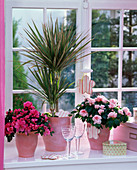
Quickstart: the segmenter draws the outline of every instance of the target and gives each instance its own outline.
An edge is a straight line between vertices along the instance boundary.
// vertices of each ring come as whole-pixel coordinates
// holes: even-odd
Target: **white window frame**
[[[6,110],[13,107],[12,106],[13,98],[13,94],[25,93],[32,92],[28,90],[13,90],[13,67],[12,56],[13,51],[19,51],[23,49],[19,48],[12,48],[12,8],[43,8],[44,10],[44,21],[46,17],[46,9],[48,8],[59,9],[77,9],[77,33],[89,31],[91,29],[91,10],[94,9],[100,9],[117,10],[121,10],[120,17],[120,39],[119,37],[120,46],[116,48],[94,48],[89,44],[88,52],[89,51],[117,51],[119,54],[118,77],[118,87],[116,88],[94,88],[93,91],[96,92],[117,92],[118,94],[118,100],[121,105],[122,96],[122,92],[132,91],[137,92],[137,87],[129,87],[123,88],[122,85],[122,63],[123,51],[137,51],[137,48],[123,47],[123,17],[124,10],[128,9],[133,10],[137,10],[137,1],[135,0],[129,0],[128,2],[115,0],[95,0],[97,1],[91,0],[57,0],[59,1],[53,0],[30,0],[32,1],[24,0],[6,0],[5,10],[6,32],[6,51],[5,49],[6,57],[6,100]],[[87,69],[91,69],[91,56],[90,56],[86,58],[81,62],[77,62],[76,65],[76,69],[75,80],[77,84],[77,80],[81,78],[83,74],[81,70],[87,68]],[[75,93],[75,104],[80,103],[83,97],[78,91],[78,88],[75,89],[68,89],[67,92],[71,93]],[[90,34],[89,32],[89,36],[91,36]]]
[[[124,10],[137,10],[137,1],[130,1],[130,5],[129,3],[124,3],[112,1],[108,1],[107,3],[103,3],[107,1],[102,0],[104,1],[97,0],[99,1],[97,1],[93,3],[90,1],[91,2],[90,6],[92,7],[91,10],[95,10],[93,9],[100,10],[120,10],[120,21],[119,38],[119,47],[114,47],[116,48],[111,47],[107,48],[103,47],[95,47],[97,48],[91,47],[91,52],[106,51],[114,51],[118,52],[118,87],[116,88],[94,88],[93,92],[117,92],[118,96],[118,100],[120,107],[122,104],[122,92],[137,92],[137,87],[122,87],[122,75],[123,57],[123,52],[126,51],[137,51],[137,47],[123,47],[123,35],[124,17]]]
[[[16,8],[43,9],[44,11],[43,18],[45,23],[46,19],[46,10],[49,9],[76,9],[77,11],[77,17],[76,22],[77,28],[77,32],[81,33],[81,21],[78,16],[82,15],[81,14],[81,3],[77,3],[80,1],[76,0],[73,0],[73,3],[68,3],[68,1],[58,1],[58,2],[55,0],[49,1],[51,0],[46,1],[40,0],[41,1],[33,0],[33,3],[26,0],[19,0],[21,1],[13,0],[6,0],[6,98],[6,110],[10,108],[13,108],[13,94],[30,93],[33,91],[31,90],[13,90],[13,51],[21,51],[23,50],[22,46],[21,48],[13,48],[12,46],[13,42],[12,37],[12,8]],[[72,89],[67,89],[66,93],[74,93],[76,94],[76,89],[74,88]],[[76,63],[76,68],[81,68],[82,66],[81,62],[77,62],[79,63]],[[77,71],[75,78],[76,76],[76,83],[79,78],[79,74]],[[75,94],[75,98],[79,98],[77,97],[78,93],[76,96]],[[77,100],[78,99],[74,100],[77,101]]]

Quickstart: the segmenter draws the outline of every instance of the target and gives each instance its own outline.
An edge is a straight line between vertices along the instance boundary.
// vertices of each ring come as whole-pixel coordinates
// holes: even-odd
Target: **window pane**
[[[102,95],[106,97],[108,99],[113,99],[111,98],[116,99],[118,99],[117,94],[117,92],[93,92],[92,96],[94,97],[95,96]]]
[[[73,93],[65,93],[59,100],[59,108],[70,112],[74,109],[75,105],[75,94]]]
[[[137,92],[123,92],[122,95],[122,107],[128,107],[133,114],[133,107],[137,107]]]
[[[71,112],[75,107],[75,93],[65,93],[59,100],[59,109],[64,109],[62,110],[67,111]],[[47,103],[47,111],[49,111],[49,106]]]
[[[13,52],[13,89],[16,90],[20,90],[29,89],[29,85],[28,87],[27,83],[30,83],[34,85],[34,81],[35,82],[33,77],[29,70],[28,71],[28,67],[32,66],[29,64],[28,64],[21,66],[21,64],[22,64],[27,61],[28,61],[27,57],[26,57],[22,55],[18,52]]]
[[[92,74],[91,72],[91,77],[95,82],[96,83],[95,88],[100,88],[113,87],[117,87],[118,83],[117,84],[118,78],[118,53],[116,52],[96,52],[91,55],[91,67],[93,70]]]
[[[57,18],[58,18],[59,25],[60,23],[61,25],[64,21],[64,25],[69,24],[69,25],[73,25],[74,29],[75,32],[76,28],[76,10],[74,9],[47,9],[47,17],[49,20],[51,15],[52,16],[53,22],[54,24]],[[70,85],[70,88],[74,88],[75,87],[75,65],[71,66],[64,70],[63,73],[64,76],[67,77],[67,81],[70,83],[74,82],[74,83],[71,87]]]
[[[122,83],[123,87],[137,87],[137,51],[125,51],[123,54],[123,76]]]
[[[18,108],[23,109],[23,103],[27,101],[28,101],[32,102],[36,109],[40,112],[42,112],[42,102],[41,98],[33,94],[27,93],[25,94],[14,94],[13,97],[13,109],[20,109]]]
[[[13,89],[16,90],[22,90],[31,88],[25,83],[29,83],[35,86],[37,86],[37,85],[34,78],[32,74],[29,70],[28,68],[31,68],[31,64],[27,64],[22,66],[20,65],[23,64],[23,63],[28,61],[29,59],[25,56],[18,52],[13,52]],[[70,86],[70,88],[74,88],[75,87],[75,65],[71,65],[73,66],[70,66],[63,71],[62,75],[67,79],[66,81],[71,84],[73,81],[74,83],[74,84]]]
[[[64,25],[69,24],[71,25],[71,23],[74,27],[74,31],[76,28],[76,10],[74,9],[47,9],[47,17],[49,20],[51,15],[52,16],[53,22],[54,23],[58,17],[58,21],[61,25],[64,21]]]
[[[25,31],[24,30],[26,27],[28,30],[28,25],[27,25],[28,23],[33,27],[32,19],[35,22],[41,33],[42,31],[42,25],[41,25],[43,22],[43,9],[29,9],[17,8],[13,8],[12,10],[12,14],[13,30],[13,47],[18,47],[27,46],[27,43],[25,39],[26,35]]]
[[[119,45],[119,23],[120,19],[119,15],[120,11],[114,10],[92,10],[92,37],[94,38],[92,42],[92,47],[118,47]]]
[[[124,39],[123,43],[124,47],[137,47],[137,10],[125,10],[124,13]]]

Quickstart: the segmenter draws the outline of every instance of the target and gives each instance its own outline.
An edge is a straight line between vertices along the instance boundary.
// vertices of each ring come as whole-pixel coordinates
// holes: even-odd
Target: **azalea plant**
[[[52,135],[52,133],[54,133],[52,128],[49,122],[48,118],[46,114],[42,114],[36,110],[34,106],[31,104],[33,103],[28,101],[24,103],[24,109],[16,109],[13,111],[9,109],[10,110],[6,112],[5,121],[5,136],[7,137],[7,141],[9,142],[12,140],[16,133],[23,133],[27,135],[29,135],[30,132],[34,132],[36,134],[46,135]]]
[[[77,105],[76,108],[70,113],[75,115],[75,118],[80,118],[84,122],[90,123],[93,127],[94,126],[99,129],[104,127],[103,126],[103,124],[106,128],[108,127],[111,129],[113,127],[115,128],[120,125],[121,122],[125,123],[131,115],[131,113],[127,107],[125,107],[121,108],[118,104],[118,101],[115,99],[111,99],[109,100],[105,97],[100,95],[95,98],[86,98],[82,103]]]

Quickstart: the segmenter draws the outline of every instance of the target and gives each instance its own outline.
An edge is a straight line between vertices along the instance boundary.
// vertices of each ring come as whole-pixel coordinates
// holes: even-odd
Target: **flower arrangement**
[[[30,132],[34,132],[36,134],[40,134],[45,136],[48,135],[52,135],[52,133],[54,133],[52,128],[49,122],[48,118],[46,114],[42,114],[36,110],[34,106],[31,104],[33,103],[28,101],[24,103],[24,109],[16,109],[13,111],[9,109],[10,110],[6,112],[5,123],[5,136],[7,137],[7,141],[10,142],[13,138],[16,133],[24,133],[27,135],[29,135]]]
[[[80,118],[84,122],[90,123],[93,127],[94,126],[99,129],[104,127],[102,127],[103,124],[106,128],[108,127],[111,129],[113,127],[115,128],[120,125],[121,122],[125,123],[128,119],[129,116],[131,116],[131,113],[127,107],[125,107],[121,108],[118,104],[118,101],[115,99],[111,99],[109,100],[105,97],[100,95],[95,98],[86,98],[82,103],[77,105],[75,109],[71,112],[71,114],[75,114],[75,118]]]

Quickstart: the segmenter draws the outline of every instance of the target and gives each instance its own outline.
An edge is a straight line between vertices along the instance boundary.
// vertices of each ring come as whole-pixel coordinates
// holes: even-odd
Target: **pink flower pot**
[[[103,148],[103,147],[102,143],[109,140],[110,131],[109,128],[105,128],[105,126],[103,126],[103,129],[100,129],[100,133],[98,135],[98,139],[90,138],[89,139],[89,135],[87,131],[88,140],[90,144],[90,149],[95,150],[102,150]],[[91,124],[87,123],[87,127],[91,127]]]
[[[28,136],[24,134],[20,133],[17,133],[16,136],[16,145],[18,152],[18,156],[24,158],[34,157],[34,153],[37,145],[38,139],[38,135],[37,135],[32,132],[28,135]]]
[[[43,140],[45,145],[45,150],[47,151],[54,152],[58,152],[65,151],[66,149],[67,144],[65,140],[62,135],[61,128],[62,126],[66,125],[70,125],[70,118],[68,117],[50,117],[49,119],[51,126],[52,127],[54,132],[53,135],[54,136],[43,136]]]

